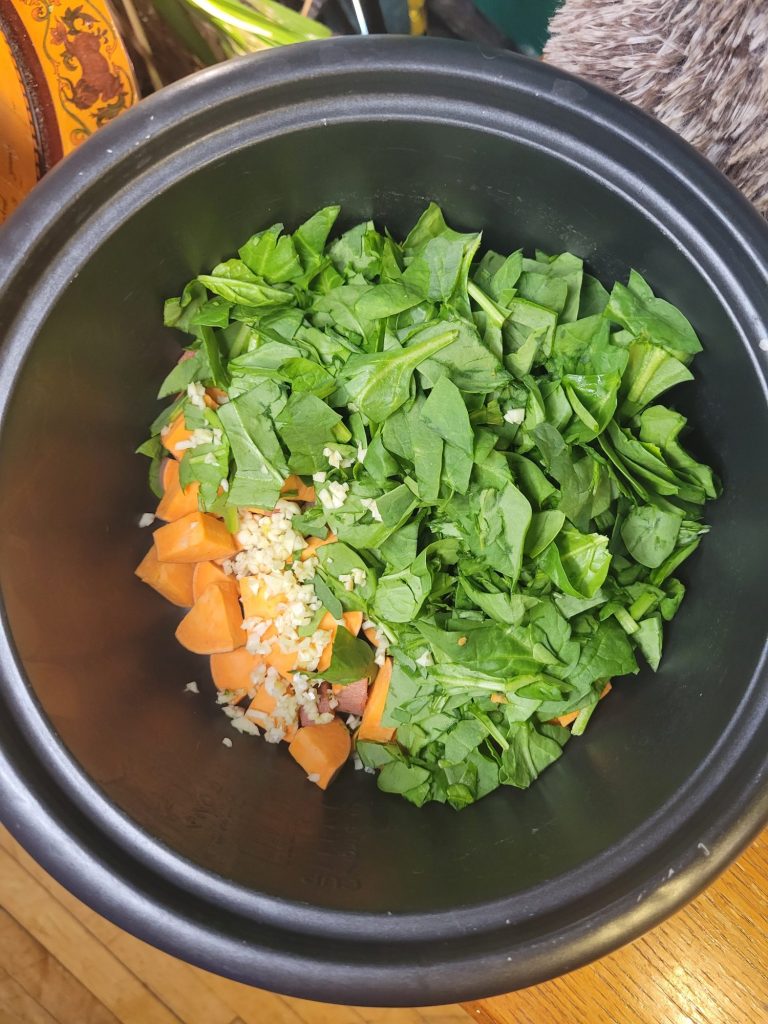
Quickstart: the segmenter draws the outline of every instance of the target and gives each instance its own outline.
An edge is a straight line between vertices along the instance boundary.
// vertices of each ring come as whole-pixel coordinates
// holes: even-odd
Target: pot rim
[[[532,984],[577,967],[638,936],[698,893],[735,857],[768,819],[768,693],[765,649],[736,714],[694,776],[644,825],[584,866],[505,900],[424,915],[353,914],[277,900],[227,881],[174,854],[124,815],[91,783],[55,735],[23,679],[3,611],[0,656],[8,715],[0,733],[0,815],[14,834],[56,878],[120,926],[200,966],[303,997],[379,1005],[411,1005],[485,996]],[[540,107],[548,119],[514,121],[515,136],[579,164],[646,210],[668,234],[684,244],[726,294],[738,331],[767,392],[759,342],[768,336],[768,229],[754,210],[718,172],[677,136],[635,108],[559,70],[512,54],[447,41],[368,37],[307,43],[225,63],[164,89],[108,126],[48,175],[0,231],[0,321],[12,336],[0,351],[0,425],[14,379],[44,314],[72,274],[52,266],[57,238],[79,246],[83,263],[86,235],[150,198],[157,181],[172,180],[200,119],[221,108],[220,146],[227,135],[226,114],[243,96],[259,97],[259,109],[251,116],[258,137],[316,124],[323,91],[343,98],[349,115],[417,118],[393,85],[394,76],[421,75],[427,95],[451,100],[450,121],[504,131],[493,119],[522,96]],[[150,168],[151,150],[165,140],[176,154]],[[116,202],[94,202],[107,181],[117,185]],[[610,148],[575,140],[583,126]],[[728,239],[728,261],[718,255],[712,239]],[[477,101],[462,99],[470,79],[476,87]],[[353,81],[360,94],[356,102],[344,92]],[[237,123],[241,146],[253,141]],[[286,94],[297,101],[291,114],[285,109]],[[599,910],[587,912],[586,901],[599,899]]]

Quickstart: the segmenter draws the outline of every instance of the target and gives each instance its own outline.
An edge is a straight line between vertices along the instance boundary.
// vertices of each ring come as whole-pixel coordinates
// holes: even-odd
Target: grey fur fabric
[[[567,0],[550,23],[550,39],[544,51],[545,60],[584,77],[647,110],[683,136],[729,176],[764,216],[768,216],[768,0]]]

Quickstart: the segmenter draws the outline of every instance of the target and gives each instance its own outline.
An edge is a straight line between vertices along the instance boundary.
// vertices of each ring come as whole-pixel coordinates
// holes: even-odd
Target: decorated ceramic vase
[[[106,123],[137,102],[138,96],[132,66],[105,0],[0,0],[0,220],[4,220],[49,168]]]

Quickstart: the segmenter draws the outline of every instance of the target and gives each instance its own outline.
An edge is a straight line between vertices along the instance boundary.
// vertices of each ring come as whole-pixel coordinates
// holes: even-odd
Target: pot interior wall
[[[728,314],[690,259],[639,208],[572,166],[503,138],[458,127],[390,121],[333,125],[260,141],[199,169],[191,158],[185,176],[131,216],[81,264],[45,324],[20,376],[0,446],[0,582],[17,648],[32,690],[75,760],[113,802],[150,834],[205,868],[270,895],[323,906],[394,912],[432,910],[500,898],[572,869],[624,837],[656,811],[702,763],[737,706],[759,653],[741,611],[764,600],[764,567],[750,555],[764,529],[766,476],[756,480],[747,438],[766,434],[758,384]],[[658,292],[687,311],[706,347],[696,363],[697,384],[679,389],[674,402],[700,424],[693,447],[722,473],[727,493],[709,512],[713,532],[685,569],[691,593],[669,632],[662,669],[623,681],[560,761],[528,793],[506,789],[459,814],[441,806],[417,810],[376,790],[374,778],[349,769],[326,795],[307,783],[285,750],[235,734],[214,704],[206,661],[185,653],[172,637],[178,614],[132,575],[151,537],[135,523],[154,503],[145,483],[145,460],[132,454],[157,410],[154,392],[177,353],[177,337],[162,327],[162,302],[194,275],[232,253],[248,234],[280,219],[291,229],[320,205],[339,201],[346,225],[368,216],[402,234],[432,198],[457,228],[484,228],[486,244],[508,252],[519,246],[575,250],[607,284],[636,266]],[[182,691],[193,678],[201,685],[199,697]]]

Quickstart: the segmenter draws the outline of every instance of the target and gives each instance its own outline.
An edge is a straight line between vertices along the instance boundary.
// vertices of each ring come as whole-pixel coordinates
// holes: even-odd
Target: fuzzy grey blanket
[[[551,35],[543,56],[550,62],[588,79],[647,110],[687,139],[732,179],[764,216],[768,216],[768,0],[567,0],[551,21]]]

